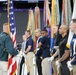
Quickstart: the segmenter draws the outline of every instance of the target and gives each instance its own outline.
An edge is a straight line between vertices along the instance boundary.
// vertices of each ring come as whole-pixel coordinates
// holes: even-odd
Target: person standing
[[[8,23],[4,23],[3,26],[3,31],[0,35],[0,75],[7,75],[8,61],[8,55],[10,54],[14,56],[18,54],[19,53],[16,49],[15,51],[12,41],[12,40],[9,35],[8,32]]]
[[[24,52],[26,55],[26,63],[27,61],[26,65],[27,63],[27,67],[29,71],[29,73],[30,75],[34,75],[34,67],[33,69],[34,65],[33,67],[33,61],[34,49],[34,42],[31,36],[31,34],[30,30],[26,30],[25,33],[26,39],[27,37],[26,47]]]

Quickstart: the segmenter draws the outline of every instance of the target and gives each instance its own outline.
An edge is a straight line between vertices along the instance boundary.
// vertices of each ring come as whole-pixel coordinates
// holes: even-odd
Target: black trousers
[[[60,74],[63,75],[70,75],[70,72],[68,68],[66,63],[61,63],[60,70]]]
[[[38,70],[38,74],[41,75],[42,75],[42,69],[41,65],[42,59],[40,57],[36,56],[36,63]]]

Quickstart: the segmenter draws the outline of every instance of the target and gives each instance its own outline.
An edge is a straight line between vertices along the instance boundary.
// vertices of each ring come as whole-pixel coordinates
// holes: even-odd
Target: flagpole
[[[7,11],[8,15],[7,13],[8,23],[8,32],[10,36],[10,17],[9,13],[11,12],[9,12],[10,0],[8,0],[7,5],[8,3],[7,7]],[[11,57],[10,53],[8,56],[8,67],[9,69],[9,64],[10,64],[9,60]],[[8,74],[9,75],[9,71]]]
[[[9,16],[10,12],[9,10],[10,8],[10,0],[8,0],[7,10],[8,14],[7,16],[8,18],[8,31],[10,35],[10,14]]]

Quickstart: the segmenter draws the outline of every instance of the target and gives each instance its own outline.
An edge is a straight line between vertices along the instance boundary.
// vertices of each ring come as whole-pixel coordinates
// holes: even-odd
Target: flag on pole
[[[15,49],[16,45],[16,30],[14,16],[14,11],[13,4],[13,0],[8,0],[8,21],[9,33],[11,37],[14,47]],[[17,66],[16,62],[13,57],[14,56],[10,56],[8,60],[8,75],[15,75],[16,74]]]
[[[52,25],[51,24],[51,17],[49,5],[50,2],[48,0],[44,0],[44,27]]]
[[[69,0],[63,0],[62,3],[62,24],[69,25],[71,20],[72,14],[71,5],[71,1]]]
[[[70,24],[72,16],[72,8],[71,1],[68,0],[67,5],[67,20],[68,18],[67,22],[68,26]],[[68,9],[69,9],[69,10],[68,11]]]
[[[52,20],[51,27],[51,38],[50,43],[51,41],[50,46],[51,50],[52,49],[54,45],[54,36],[53,29],[52,29],[55,24],[57,23],[56,18],[57,18],[56,13],[56,0],[52,0],[52,18],[51,22]]]
[[[34,15],[35,19],[34,17],[35,21],[35,30],[39,28],[41,28],[40,23],[40,10],[38,6],[35,7]]]
[[[34,38],[34,31],[35,27],[34,29],[35,25],[34,18],[34,14],[32,9],[29,10],[28,22],[27,26],[27,30],[30,30],[32,35],[33,40]]]
[[[60,17],[59,6],[59,0],[56,0],[56,24],[59,25],[60,21]]]
[[[34,14],[32,9],[29,10],[29,14],[28,21],[27,30],[30,30],[32,35],[32,37],[34,41],[35,42],[36,42],[35,33],[35,25]]]
[[[74,5],[73,10],[72,19],[76,19],[76,0],[74,0]]]
[[[66,26],[66,17],[65,6],[65,1],[67,0],[63,0],[62,3],[62,23],[60,24],[65,24]],[[67,7],[66,6],[66,8],[67,8]]]

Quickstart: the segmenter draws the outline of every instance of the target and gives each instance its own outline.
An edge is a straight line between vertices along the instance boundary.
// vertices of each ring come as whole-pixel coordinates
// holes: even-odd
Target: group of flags
[[[50,44],[51,43],[50,47],[52,50],[54,43],[54,33],[52,31],[52,27],[57,24],[58,25],[59,25],[61,20],[61,24],[69,25],[71,21],[71,19],[76,19],[76,13],[75,15],[76,11],[76,0],[74,0],[74,2],[73,15],[72,12],[71,1],[69,0],[62,0],[62,9],[60,13],[59,1],[61,0],[50,0],[52,1],[51,6],[49,6],[50,2],[48,0],[44,0],[44,8],[43,12],[44,16],[43,14],[44,18],[44,23],[43,23],[45,28],[45,26],[49,26],[51,30],[51,40]],[[36,6],[34,11],[31,9],[29,9],[29,14],[28,19],[27,30],[31,30],[33,41],[34,39],[35,46],[36,44],[35,30],[38,28],[41,28],[40,22],[41,24],[40,19],[40,10],[38,6]],[[16,46],[16,29],[15,22],[14,13],[13,0],[8,0],[8,22],[9,32],[12,39],[12,41],[14,45],[15,48]],[[17,66],[16,61],[15,62],[12,56],[11,56],[8,61],[8,75],[16,75]],[[70,45],[70,41],[69,43],[70,39],[70,36],[73,35],[70,31],[67,43],[68,48]]]

